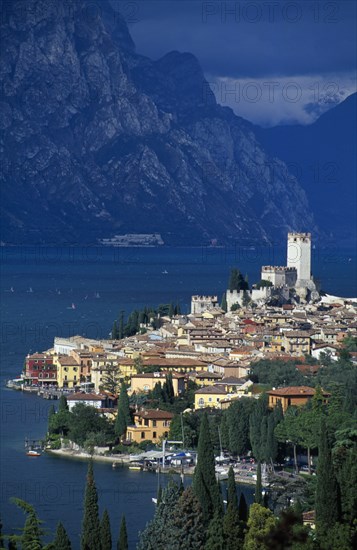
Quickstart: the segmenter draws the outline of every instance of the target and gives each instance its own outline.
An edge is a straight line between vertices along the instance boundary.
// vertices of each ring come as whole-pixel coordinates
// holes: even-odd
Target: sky
[[[310,124],[324,112],[356,91],[356,51],[357,2],[353,0],[273,0],[211,1],[189,0],[173,1],[140,0],[136,1],[112,0],[127,20],[137,51],[155,60],[172,50],[193,53],[198,59],[219,103],[232,108],[239,115],[261,126],[273,126],[279,124]]]

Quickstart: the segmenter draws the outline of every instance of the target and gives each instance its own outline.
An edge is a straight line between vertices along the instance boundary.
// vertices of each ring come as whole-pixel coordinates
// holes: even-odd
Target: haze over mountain
[[[356,179],[357,169],[356,161],[357,143],[356,121],[357,117],[357,93],[351,95],[341,103],[324,114],[313,124],[306,126],[280,126],[268,129],[257,129],[257,134],[268,153],[284,160],[292,172],[296,175],[306,192],[317,223],[329,236],[339,241],[356,242],[357,191]]]
[[[156,62],[137,54],[125,21],[114,11],[107,0],[102,0],[100,12],[91,13],[91,2],[80,0],[62,3],[45,0],[15,0],[3,6],[1,30],[1,61],[2,92],[0,112],[2,170],[1,193],[2,241],[10,243],[70,243],[95,242],[99,239],[125,233],[160,233],[167,244],[201,244],[217,238],[219,242],[246,242],[271,241],[285,237],[287,230],[311,230],[318,233],[313,213],[301,184],[284,162],[269,155],[264,148],[276,155],[275,146],[270,146],[262,132],[229,109],[218,105],[196,58],[188,53],[170,52]],[[317,199],[313,204],[320,221],[319,203]],[[345,135],[340,135],[342,147]]]

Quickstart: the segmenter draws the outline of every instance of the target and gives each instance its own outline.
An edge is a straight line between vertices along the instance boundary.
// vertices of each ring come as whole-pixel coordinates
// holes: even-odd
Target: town
[[[228,288],[220,305],[217,296],[191,296],[191,313],[180,315],[172,308],[155,323],[151,317],[144,323],[139,322],[136,334],[121,339],[93,340],[79,336],[65,338],[55,337],[53,349],[27,356],[22,377],[12,382],[12,386],[28,391],[34,391],[47,398],[56,398],[65,392],[70,410],[78,403],[92,406],[110,418],[115,419],[120,384],[124,382],[132,402],[136,404],[135,422],[127,428],[126,439],[133,442],[150,441],[157,443],[168,436],[173,412],[147,409],[137,406],[158,387],[163,387],[169,376],[175,399],[185,394],[189,387],[194,387],[191,410],[212,409],[226,410],[237,399],[258,399],[262,392],[267,392],[271,407],[280,400],[284,411],[291,405],[304,405],[314,394],[315,390],[308,383],[324,365],[322,360],[336,362],[345,339],[357,337],[357,303],[353,300],[320,298],[311,274],[311,234],[289,233],[287,243],[287,266],[262,266],[261,281],[250,290],[247,283],[237,269],[232,270]],[[286,383],[270,388],[258,383],[255,366],[263,361],[291,362],[303,384],[290,386]],[[357,364],[357,352],[350,352],[351,361]]]

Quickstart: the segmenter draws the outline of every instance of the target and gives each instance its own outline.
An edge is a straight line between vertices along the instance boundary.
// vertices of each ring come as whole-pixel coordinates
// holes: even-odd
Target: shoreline
[[[81,451],[80,452],[69,449],[60,449],[56,450],[52,449],[45,449],[44,452],[62,458],[86,461],[91,459],[95,462],[111,463],[114,469],[116,465],[129,468],[131,462],[135,463],[135,461],[131,459],[131,455],[112,456],[108,456],[96,454],[90,455],[92,454]],[[186,468],[183,473],[180,468],[167,467],[166,469],[152,470],[142,468],[141,471],[145,472],[165,474],[172,474],[183,475],[192,477],[194,473],[194,467]],[[242,485],[255,486],[256,482],[254,479],[242,477],[235,472],[235,481]],[[222,479],[219,481],[226,481],[226,479]]]

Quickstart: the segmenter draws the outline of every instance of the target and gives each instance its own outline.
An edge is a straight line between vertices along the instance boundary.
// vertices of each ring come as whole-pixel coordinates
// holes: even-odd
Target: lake
[[[17,496],[34,504],[46,527],[53,531],[59,519],[63,522],[71,538],[74,550],[78,549],[87,463],[45,455],[38,458],[27,458],[24,451],[24,437],[40,438],[45,434],[50,403],[35,396],[9,390],[4,387],[5,381],[20,374],[26,354],[44,350],[52,346],[54,337],[79,334],[91,337],[107,337],[121,309],[128,313],[133,309],[172,301],[180,303],[182,312],[189,312],[191,295],[196,293],[221,295],[226,287],[230,268],[236,266],[254,282],[260,280],[260,265],[284,265],[286,260],[286,247],[182,248],[141,248],[119,249],[96,247],[1,247],[0,297],[1,301],[1,387],[1,515],[4,525],[3,532],[8,533],[24,525],[23,513],[8,501],[11,496]],[[158,481],[156,475],[122,469],[113,470],[110,464],[95,464],[95,474],[99,495],[100,510],[108,509],[111,517],[113,540],[117,539],[122,513],[126,515],[131,548],[135,548],[138,533],[155,512],[151,498],[156,495]],[[323,289],[332,294],[353,297],[357,296],[356,251],[326,248],[313,250],[313,273],[321,280]]]

